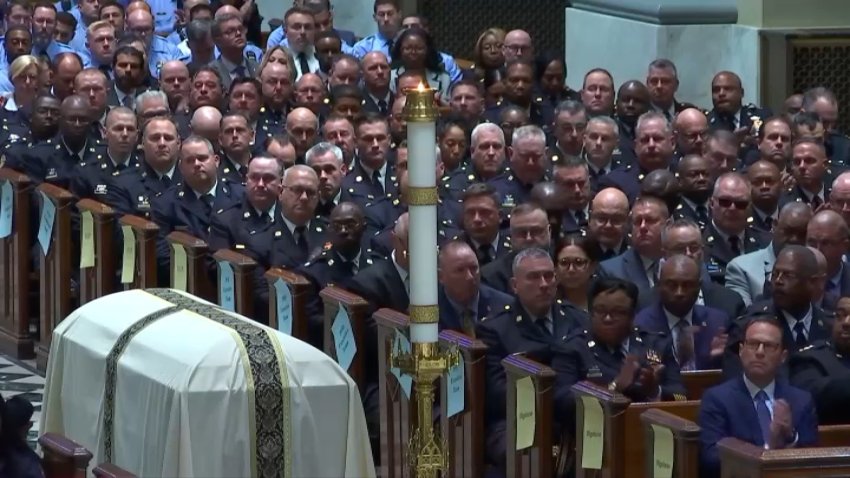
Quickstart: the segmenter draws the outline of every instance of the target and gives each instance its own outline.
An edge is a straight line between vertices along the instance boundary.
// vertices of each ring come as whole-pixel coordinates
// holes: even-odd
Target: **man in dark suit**
[[[599,188],[615,187],[623,191],[632,204],[640,192],[640,183],[649,172],[659,169],[669,169],[672,161],[674,150],[674,140],[670,123],[664,117],[661,113],[651,111],[641,115],[636,124],[635,143],[636,163],[621,169],[617,169],[607,174],[599,180]]]
[[[440,328],[454,330],[463,332],[471,337],[475,337],[475,328],[485,317],[501,311],[512,302],[512,297],[481,283],[477,257],[471,247],[465,242],[454,240],[441,246],[438,262]]]
[[[744,371],[723,384],[708,389],[702,397],[699,418],[701,449],[700,460],[701,478],[716,478],[720,476],[720,458],[717,444],[722,438],[733,437],[766,449],[814,446],[818,439],[818,422],[813,399],[809,392],[792,386],[778,376],[779,370],[788,357],[788,352],[783,344],[782,326],[774,317],[762,316],[750,321],[744,330],[744,338],[739,355]]]
[[[109,83],[107,91],[107,105],[112,107],[117,106],[123,106],[133,109],[135,105],[135,96],[141,92],[147,72],[143,54],[138,50],[130,46],[124,46],[117,49],[113,56],[112,65],[115,74],[114,81]]]
[[[571,391],[572,385],[583,380],[589,380],[608,387],[610,391],[624,394],[634,401],[685,400],[685,391],[670,340],[665,333],[650,331],[635,325],[633,320],[636,308],[638,291],[634,284],[619,278],[603,278],[593,283],[588,290],[590,317],[589,325],[576,330],[559,345],[552,360],[552,368],[557,372],[555,397],[556,405],[556,417],[565,430],[574,430],[575,410],[575,399]]]
[[[830,193],[830,189],[835,177],[843,171],[836,166],[830,164],[823,144],[814,139],[802,138],[796,141],[792,148],[791,167],[790,169],[796,185],[782,195],[779,202],[780,208],[789,202],[803,202],[810,205],[815,211],[828,200]]]
[[[640,293],[644,293],[654,285],[657,278],[658,262],[662,254],[662,239],[661,234],[664,223],[669,218],[667,206],[658,198],[649,196],[640,198],[634,205],[631,212],[632,248],[621,255],[601,262],[598,274],[604,277],[617,277],[626,279],[637,285]]]
[[[828,326],[830,319],[829,315],[813,305],[816,289],[821,281],[812,279],[818,279],[817,260],[813,251],[804,246],[794,245],[786,245],[777,256],[770,279],[772,291],[769,299],[753,303],[743,316],[732,322],[729,331],[729,338],[723,364],[724,376],[735,376],[741,365],[738,359],[739,347],[743,340],[746,325],[755,317],[763,315],[773,315],[779,320],[782,331],[783,348],[795,352],[818,340],[824,340],[830,337]]]
[[[686,255],[675,255],[666,258],[660,270],[659,283],[659,300],[639,313],[635,319],[635,324],[644,329],[669,335],[672,339],[675,356],[681,370],[719,369],[726,342],[725,332],[729,318],[721,311],[696,304],[700,289],[700,279],[701,265]]]
[[[245,50],[247,43],[245,35],[245,29],[239,16],[232,14],[216,15],[212,24],[211,33],[214,41],[220,52],[219,58],[211,62],[210,66],[216,69],[221,75],[223,91],[229,91],[232,79],[242,77],[256,77],[258,72],[257,58],[252,58],[253,55],[246,55]]]
[[[486,354],[487,427],[488,431],[487,455],[491,463],[501,468],[505,463],[505,417],[506,377],[501,362],[506,356],[517,353],[523,353],[544,364],[550,363],[555,350],[566,336],[577,328],[586,326],[586,318],[584,313],[575,308],[556,301],[556,283],[554,263],[546,250],[533,247],[522,251],[514,258],[511,288],[515,298],[513,303],[488,317],[477,327],[477,335],[488,347]]]
[[[728,263],[735,257],[767,247],[770,241],[770,234],[754,229],[751,221],[752,199],[750,182],[739,173],[733,172],[721,175],[717,180],[711,199],[711,221],[704,230],[704,239],[707,246],[705,253],[707,267],[712,279],[722,285],[725,279],[725,270]]]
[[[790,379],[792,384],[812,393],[817,407],[817,416],[821,424],[842,424],[850,422],[850,409],[847,405],[850,398],[850,298],[844,297],[838,301],[832,326],[830,339],[818,341],[802,349],[798,353],[791,355],[789,362]]]
[[[850,296],[850,267],[845,264],[843,258],[850,246],[850,229],[839,213],[831,210],[823,210],[813,216],[807,227],[806,243],[811,247],[817,248],[825,257],[827,265],[825,288],[825,294],[837,297]]]
[[[561,188],[561,202],[564,210],[560,225],[562,234],[586,233],[588,228],[590,201],[593,196],[590,179],[590,167],[583,158],[563,158],[555,165],[552,176],[555,183]]]
[[[510,222],[510,228],[512,252],[504,255],[482,268],[481,275],[484,283],[500,291],[505,292],[510,290],[510,283],[513,271],[514,256],[520,251],[533,247],[549,250],[551,243],[551,231],[547,214],[540,206],[530,203],[525,203],[514,208],[511,213]]]

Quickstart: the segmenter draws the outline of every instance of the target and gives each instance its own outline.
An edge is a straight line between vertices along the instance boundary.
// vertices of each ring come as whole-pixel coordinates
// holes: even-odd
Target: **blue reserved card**
[[[336,353],[338,363],[343,369],[348,370],[357,351],[349,316],[344,307],[340,307],[332,325],[332,332]]]
[[[235,281],[234,274],[231,264],[225,261],[218,261],[219,271],[219,291],[221,307],[229,311],[235,312]]]
[[[48,255],[52,237],[52,230],[54,225],[56,210],[55,205],[49,197],[45,193],[41,192],[42,200],[42,208],[38,233],[38,241],[41,246],[44,255]]]
[[[3,181],[0,185],[0,238],[5,238],[11,235],[12,228],[13,210],[14,203],[13,194],[13,188],[10,181]]]
[[[447,417],[451,417],[463,411],[465,407],[465,379],[464,364],[463,360],[459,360],[457,364],[449,368],[445,378],[447,381]]]
[[[276,302],[277,322],[279,331],[288,335],[292,335],[292,299],[291,292],[288,286],[280,277],[274,284]]]

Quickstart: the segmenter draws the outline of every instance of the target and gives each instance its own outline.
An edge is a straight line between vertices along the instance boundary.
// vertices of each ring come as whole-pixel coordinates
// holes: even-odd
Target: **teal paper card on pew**
[[[38,233],[38,241],[41,246],[44,256],[48,254],[52,236],[52,230],[54,225],[56,210],[55,205],[45,193],[41,192],[42,200],[42,208]]]
[[[276,301],[276,306],[278,330],[281,332],[291,336],[292,334],[292,299],[291,292],[288,285],[280,278],[275,281],[274,285]]]
[[[357,351],[349,316],[344,307],[340,307],[332,325],[332,332],[336,353],[338,363],[343,369],[348,370]]]
[[[0,185],[0,239],[5,238],[11,235],[13,210],[13,189],[11,183],[8,181],[3,181]]]
[[[400,354],[410,354],[412,349],[411,344],[407,337],[400,331],[396,329],[393,344],[393,352],[394,356],[398,356]],[[396,378],[401,386],[406,398],[410,398],[412,386],[412,377],[408,374],[403,374],[398,366],[391,369],[391,372]]]
[[[448,385],[447,400],[447,417],[449,418],[463,411],[465,407],[465,383],[464,364],[463,360],[459,360],[457,364],[449,368],[446,377]]]
[[[219,261],[219,291],[221,307],[229,311],[235,312],[235,283],[234,272],[230,263],[223,261]]]

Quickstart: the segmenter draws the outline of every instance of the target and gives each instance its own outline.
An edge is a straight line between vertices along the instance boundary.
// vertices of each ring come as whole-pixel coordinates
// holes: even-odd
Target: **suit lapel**
[[[743,375],[735,380],[735,391],[737,395],[737,400],[732,401],[741,404],[738,411],[742,414],[738,417],[744,422],[745,428],[749,433],[749,441],[759,446],[764,446],[764,439],[761,432],[761,428],[752,398],[743,380]],[[780,390],[778,382],[775,391],[774,398],[780,398],[777,394]]]
[[[632,249],[623,257],[624,263],[624,269],[626,269],[627,277],[632,277],[637,283],[637,285],[648,288],[650,286],[646,271],[643,266],[643,263],[636,251]]]
[[[707,312],[703,306],[695,305],[693,310],[692,321],[693,325],[698,326],[697,332],[694,336],[695,357],[697,362],[697,367],[701,369],[709,365],[707,362],[710,360],[712,333],[708,326],[707,317]]]

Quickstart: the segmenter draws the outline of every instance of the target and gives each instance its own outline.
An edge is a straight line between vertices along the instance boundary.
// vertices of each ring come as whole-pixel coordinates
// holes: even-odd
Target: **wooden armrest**
[[[94,217],[108,217],[110,218],[115,215],[114,209],[107,205],[87,198],[77,202],[77,208],[81,211],[88,211],[92,213]]]
[[[153,222],[137,216],[129,215],[124,215],[119,220],[120,224],[129,226],[137,233],[141,233],[147,236],[153,236],[159,231],[159,227]]]
[[[530,376],[540,378],[550,378],[554,379],[555,373],[551,368],[545,365],[521,355],[509,355],[502,360],[502,364],[507,374],[514,377],[521,377]]]
[[[110,463],[105,463],[94,468],[93,475],[97,478],[136,478],[136,475],[124,469]]]
[[[850,447],[828,447],[794,448],[774,450],[766,450],[762,447],[735,438],[727,437],[717,442],[723,469],[732,468],[744,470],[780,470],[787,471],[820,468],[825,469],[842,469],[846,473],[850,468]],[[824,476],[847,476],[843,473],[839,475],[824,473]],[[744,473],[740,476],[759,476],[751,473]],[[801,476],[793,473],[786,476]]]
[[[819,446],[831,447],[838,446],[842,446],[850,443],[850,425],[823,425],[818,427]]]
[[[76,468],[86,468],[93,455],[87,449],[70,439],[58,434],[52,433],[46,433],[39,438],[38,442],[44,452],[45,460],[53,461],[60,460],[71,460]]]
[[[660,409],[653,408],[645,411],[640,415],[641,422],[647,425],[655,425],[670,429],[676,437],[681,437],[691,439],[698,439],[700,431],[699,427],[696,423]]]
[[[74,200],[74,195],[70,192],[64,189],[49,183],[42,183],[36,188],[58,203],[67,204]]]
[[[3,167],[5,168],[0,168],[0,181],[10,181],[13,185],[28,186],[32,184],[32,180],[25,174],[12,169],[7,168]]]
[[[320,295],[325,302],[335,302],[350,307],[364,308],[369,306],[367,301],[361,297],[342,288],[334,286],[330,286],[323,289],[320,293]]]
[[[187,251],[187,253],[191,251],[197,253],[208,248],[208,244],[201,239],[182,231],[173,231],[167,235],[166,239],[170,242],[182,245]]]
[[[575,384],[571,387],[573,393],[578,396],[582,395],[594,397],[602,403],[604,408],[606,405],[615,409],[621,409],[626,407],[631,404],[631,400],[625,396],[617,392],[613,392],[602,386],[588,381],[583,381]]]
[[[226,249],[218,250],[213,254],[213,258],[217,261],[223,261],[228,263],[234,267],[234,270],[254,267],[258,264],[253,258],[235,251]]]
[[[279,331],[279,320],[277,308],[277,298],[274,287],[277,280],[282,280],[289,288],[292,299],[291,309],[292,319],[292,336],[304,341],[309,342],[309,319],[306,308],[307,302],[307,295],[310,291],[311,285],[310,281],[303,276],[292,271],[278,267],[274,267],[265,272],[264,276],[269,286],[268,302],[269,326]]]
[[[336,286],[329,286],[320,291],[320,296],[324,302],[324,350],[330,357],[337,358],[332,331],[332,326],[340,307],[344,307],[347,311],[351,324],[352,331],[357,348],[357,352],[348,372],[351,377],[359,386],[361,393],[365,391],[365,374],[363,357],[368,352],[364,347],[367,332],[366,315],[369,310],[369,303],[361,297]]]
[[[379,326],[402,329],[406,329],[409,324],[409,318],[407,315],[389,308],[381,308],[372,315]]]

